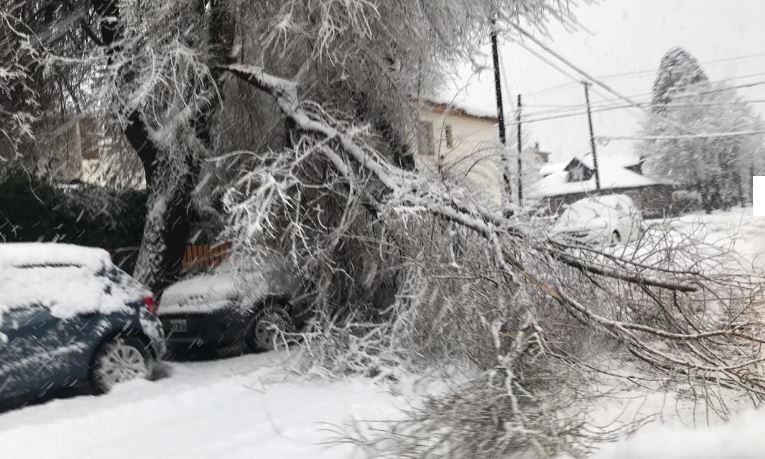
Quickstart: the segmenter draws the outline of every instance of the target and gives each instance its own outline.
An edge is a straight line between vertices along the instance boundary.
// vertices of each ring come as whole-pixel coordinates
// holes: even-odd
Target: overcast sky
[[[576,10],[581,29],[571,32],[555,25],[550,28],[550,36],[536,35],[556,51],[593,75],[598,76],[649,70],[650,72],[618,77],[604,77],[603,81],[621,93],[641,102],[648,100],[661,56],[672,46],[682,46],[698,59],[711,80],[731,79],[728,84],[736,85],[765,80],[765,0],[603,0],[596,4],[579,6]],[[530,118],[560,114],[561,108],[549,105],[573,105],[584,104],[583,88],[515,43],[507,41],[500,45],[506,81],[505,100],[507,106],[511,97],[513,102],[519,92],[523,95],[525,111]],[[589,136],[585,115],[527,125],[528,140],[540,142],[543,149],[553,151],[553,160],[562,160],[573,155],[589,151]],[[488,71],[471,77],[468,71],[458,77],[454,87],[464,87],[464,81],[470,82],[458,96],[467,105],[491,111],[495,106],[492,74]],[[593,113],[596,135],[636,135],[643,112],[635,109]],[[597,150],[607,155],[633,151],[632,141],[613,141]],[[765,99],[765,85],[739,90],[739,94],[749,100]],[[591,94],[593,105],[602,104],[607,95]],[[753,105],[765,119],[765,102]],[[539,50],[534,44],[527,40],[524,44]],[[541,113],[546,110],[558,110],[559,113]]]

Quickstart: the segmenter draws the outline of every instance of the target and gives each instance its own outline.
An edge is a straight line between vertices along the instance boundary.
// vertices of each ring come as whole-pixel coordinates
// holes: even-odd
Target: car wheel
[[[613,245],[620,243],[622,239],[620,233],[617,231],[613,231],[612,236],[611,234],[611,238],[610,242],[612,246]]]
[[[274,308],[272,307],[261,311],[257,313],[247,330],[244,339],[245,343],[250,350],[254,352],[259,352],[272,350],[276,347],[280,331],[288,333],[294,331],[294,325],[289,315],[284,309]]]
[[[94,392],[101,394],[109,391],[118,384],[140,378],[147,378],[151,376],[154,360],[146,344],[137,337],[118,335],[103,343],[98,349],[94,355],[89,374],[89,383]]]

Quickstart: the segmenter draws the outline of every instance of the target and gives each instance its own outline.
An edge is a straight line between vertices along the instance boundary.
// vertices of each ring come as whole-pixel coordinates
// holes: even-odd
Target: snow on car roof
[[[83,313],[95,312],[110,313],[127,307],[127,303],[139,300],[149,292],[111,264],[108,253],[103,250],[56,243],[5,243],[0,246],[0,315],[13,309],[38,305],[48,308],[53,316],[61,318],[70,318]],[[109,267],[113,269],[108,273],[102,270]]]
[[[78,246],[69,244],[53,243],[0,243],[0,268],[38,265],[59,266],[71,265],[89,268],[95,270],[111,264],[110,255],[102,249]]]
[[[159,314],[209,312],[230,305],[235,299],[243,308],[268,295],[287,295],[296,288],[296,279],[284,262],[276,256],[265,260],[243,259],[236,261],[229,259],[210,272],[199,274],[173,284],[164,291],[159,306]]]

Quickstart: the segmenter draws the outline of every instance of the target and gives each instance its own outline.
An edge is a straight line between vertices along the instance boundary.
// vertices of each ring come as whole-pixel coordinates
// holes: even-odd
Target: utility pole
[[[500,67],[498,51],[498,39],[496,27],[496,19],[493,18],[491,22],[492,27],[491,34],[491,39],[496,99],[499,136],[502,150],[501,160],[503,165],[503,208],[508,214],[512,198],[512,174],[510,170],[510,160],[506,145],[506,132],[501,84]]]
[[[521,94],[518,94],[517,99],[517,146],[518,154],[517,158],[518,172],[518,205],[522,206],[523,195],[522,172],[522,125],[521,121],[522,115],[522,98]]]
[[[593,158],[593,163],[595,171],[596,185],[596,190],[599,191],[601,190],[600,176],[597,158],[596,145],[593,127],[589,94],[589,89],[590,83],[587,81],[582,81],[584,86],[586,103],[590,136],[591,150]]]

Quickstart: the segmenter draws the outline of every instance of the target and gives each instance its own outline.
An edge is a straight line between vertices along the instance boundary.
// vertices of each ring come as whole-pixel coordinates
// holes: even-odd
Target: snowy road
[[[394,397],[368,380],[357,379],[344,382],[306,381],[289,375],[279,367],[279,353],[244,356],[211,362],[171,363],[173,376],[156,382],[138,381],[119,387],[112,393],[101,397],[83,396],[49,402],[0,415],[0,459],[169,458],[325,458],[348,457],[352,454],[347,448],[328,448],[319,444],[333,435],[327,429],[351,419],[389,419],[395,415]]]
[[[753,217],[751,207],[742,208],[736,207],[727,212],[716,211],[709,215],[700,212],[682,216],[673,220],[674,224],[683,226],[686,230],[702,237],[706,242],[715,244],[722,247],[731,247],[756,267],[765,270],[765,217]]]

